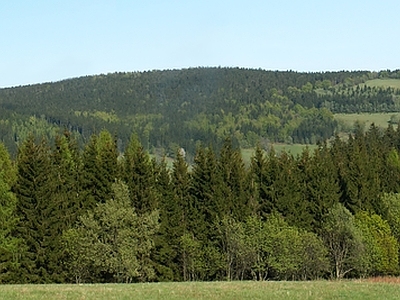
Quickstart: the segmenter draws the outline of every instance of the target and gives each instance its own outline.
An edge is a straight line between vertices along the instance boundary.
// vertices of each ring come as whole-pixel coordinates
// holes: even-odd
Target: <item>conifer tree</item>
[[[19,219],[16,228],[16,237],[23,239],[26,244],[26,250],[21,255],[21,266],[19,273],[21,282],[27,282],[32,283],[58,281],[58,278],[52,277],[55,271],[52,256],[57,246],[56,238],[61,232],[57,231],[60,215],[58,215],[57,206],[53,199],[54,187],[52,184],[52,167],[50,157],[50,150],[47,144],[46,140],[42,139],[37,145],[35,139],[32,135],[20,146],[17,161],[18,168],[17,179],[14,189],[17,199],[17,207],[16,211]]]
[[[171,176],[171,182],[173,193],[173,198],[169,206],[169,222],[170,228],[169,228],[171,244],[176,256],[173,259],[174,263],[178,266],[177,278],[186,280],[187,278],[184,271],[184,261],[185,261],[183,249],[179,245],[181,244],[182,236],[188,233],[189,227],[189,223],[193,216],[190,215],[193,200],[190,196],[191,173],[189,171],[189,166],[182,153],[178,151],[175,161],[174,160]]]
[[[218,175],[217,170],[217,161],[214,153],[212,149],[199,147],[197,151],[194,161],[191,180],[190,191],[191,200],[190,203],[189,214],[191,218],[188,223],[189,229],[195,236],[201,240],[206,240],[212,232],[212,228],[215,220],[223,215],[223,200],[221,188],[221,179]]]
[[[140,143],[136,135],[132,135],[130,142],[125,151],[123,161],[123,178],[129,189],[131,194],[132,204],[139,215],[157,209],[159,204],[159,194],[156,185],[156,177],[155,162],[151,160],[149,154],[144,149]]]
[[[57,202],[59,211],[62,216],[66,228],[71,228],[75,223],[80,213],[81,205],[79,201],[80,189],[79,185],[82,168],[81,159],[76,142],[69,132],[65,131],[62,135],[56,135],[55,142],[51,157],[54,184],[55,186],[54,197]]]
[[[97,161],[97,137],[94,133],[90,138],[89,142],[85,146],[82,156],[83,161],[81,182],[80,183],[81,189],[80,200],[83,211],[94,208],[97,203],[101,203],[105,201],[105,192],[104,184],[99,176],[100,176],[100,170],[99,165]]]
[[[231,216],[238,221],[245,220],[250,213],[250,208],[248,205],[248,197],[246,185],[246,172],[243,160],[239,151],[233,149],[231,140],[227,139],[222,147],[218,161],[218,171],[221,178],[222,203],[221,219],[226,215]]]
[[[159,206],[160,210],[160,228],[155,238],[155,250],[154,248],[152,259],[155,264],[155,268],[158,281],[171,281],[178,278],[178,267],[176,263],[176,258],[177,254],[176,247],[178,243],[176,236],[174,236],[174,230],[177,224],[173,221],[179,217],[179,211],[176,209],[177,205],[175,202],[170,175],[165,158],[157,165],[156,186],[160,196]]]
[[[13,283],[18,282],[18,279],[13,276],[20,264],[18,258],[23,248],[23,240],[17,238],[13,236],[13,232],[18,221],[16,214],[16,199],[15,194],[11,191],[11,187],[15,184],[16,178],[16,170],[4,145],[0,142],[0,283]]]
[[[261,175],[263,180],[259,179],[261,184],[260,189],[260,215],[264,216],[273,213],[277,208],[278,191],[276,188],[276,183],[278,179],[281,174],[281,168],[280,159],[277,155],[273,148],[271,150],[266,158],[266,166],[259,170]]]
[[[112,185],[119,177],[118,151],[115,140],[107,130],[102,130],[98,136],[93,134],[90,139],[84,150],[83,155],[82,186],[81,184],[82,192],[82,205],[83,209],[89,209],[94,207],[98,203],[103,203],[112,193]]]
[[[309,153],[307,149],[297,160],[293,156],[283,152],[279,158],[279,172],[278,177],[273,184],[273,189],[275,192],[274,197],[275,195],[276,210],[285,217],[285,219],[289,225],[309,230],[312,222],[312,217],[310,213],[310,204],[304,193],[304,170],[307,166],[309,158]]]
[[[305,191],[304,189],[305,197],[309,201],[313,220],[312,228],[314,232],[318,232],[322,225],[322,221],[326,216],[329,211],[335,204],[339,203],[340,197],[340,192],[338,179],[335,167],[327,145],[322,143],[314,152],[308,164],[305,174]]]
[[[251,159],[250,169],[248,173],[249,201],[249,206],[253,215],[260,215],[264,209],[262,208],[263,200],[267,198],[267,193],[265,184],[264,179],[265,174],[267,165],[266,164],[266,160],[264,156],[263,152],[259,145],[257,145],[254,154]]]

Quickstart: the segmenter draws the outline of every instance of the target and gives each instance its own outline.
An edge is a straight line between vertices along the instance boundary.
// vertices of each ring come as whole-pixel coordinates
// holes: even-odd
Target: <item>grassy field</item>
[[[365,82],[365,85],[373,87],[390,87],[400,89],[400,79],[373,79],[375,80],[370,80]]]
[[[335,114],[334,116],[336,120],[344,122],[345,124],[349,126],[353,126],[355,121],[359,121],[364,124],[365,124],[367,130],[372,123],[374,123],[378,126],[383,128],[387,128],[388,126],[388,122],[392,116],[396,116],[394,117],[398,119],[400,118],[400,113],[363,113],[359,114]]]
[[[352,281],[320,281],[298,282],[207,282],[164,283],[138,284],[110,284],[78,285],[6,285],[0,286],[0,299],[53,299],[57,300],[66,299],[97,299],[101,300],[120,299],[208,299],[271,299],[275,300],[286,299],[351,299],[355,300],[382,299],[400,299],[400,282],[378,282],[367,280],[354,280]]]

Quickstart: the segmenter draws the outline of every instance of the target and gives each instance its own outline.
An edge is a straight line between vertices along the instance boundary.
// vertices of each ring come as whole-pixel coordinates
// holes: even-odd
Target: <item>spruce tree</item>
[[[66,274],[62,263],[63,259],[63,247],[61,237],[61,233],[73,227],[77,220],[79,215],[83,213],[81,209],[79,179],[81,168],[80,159],[76,143],[66,130],[62,135],[56,136],[54,148],[51,153],[51,175],[48,185],[53,189],[50,200],[58,216],[56,221],[52,223],[53,230],[59,233],[54,238],[54,249],[49,255],[49,269],[51,269],[53,274],[53,281],[62,282],[67,280]]]
[[[57,204],[54,200],[54,186],[52,183],[52,167],[50,157],[51,152],[47,144],[46,140],[42,139],[40,143],[36,143],[34,138],[31,134],[26,141],[20,146],[17,161],[18,168],[17,179],[14,189],[17,199],[17,217],[19,218],[15,232],[16,237],[25,241],[26,245],[26,250],[21,255],[21,266],[19,273],[21,282],[34,283],[38,283],[51,282],[58,279],[53,276],[55,270],[52,260],[52,256],[57,246],[57,236],[62,233],[57,230],[60,216],[57,210]]]
[[[201,240],[207,240],[213,232],[212,228],[215,221],[223,215],[223,200],[221,186],[221,178],[217,172],[217,161],[214,153],[212,149],[199,147],[195,156],[191,179],[190,192],[191,201],[190,202],[189,214],[191,217],[188,223],[189,230],[198,238]]]
[[[102,130],[98,136],[94,134],[91,137],[83,152],[83,164],[81,188],[82,190],[81,196],[82,209],[91,209],[98,203],[104,203],[112,194],[112,184],[120,177],[117,146],[115,140],[107,130]]]
[[[246,186],[247,182],[246,179],[247,175],[240,151],[237,149],[233,149],[232,143],[230,139],[227,139],[224,143],[219,155],[217,170],[221,179],[222,202],[221,205],[222,209],[221,214],[221,219],[225,216],[231,216],[238,221],[245,220],[250,213],[250,209],[248,201],[248,190]]]
[[[11,187],[16,183],[16,170],[4,145],[0,142],[0,283],[13,283],[18,282],[18,278],[16,278],[15,273],[20,266],[18,257],[23,247],[23,240],[17,238],[13,236],[13,232],[18,221],[16,214],[16,199],[15,194],[11,191]]]
[[[171,183],[171,179],[165,158],[157,165],[156,180],[156,186],[160,196],[159,206],[160,216],[160,227],[155,239],[155,250],[154,248],[152,259],[155,265],[157,280],[162,281],[171,281],[177,278],[178,271],[178,267],[176,264],[176,259],[177,253],[175,248],[178,242],[173,233],[175,223],[174,220],[178,218],[179,213],[177,210]]]
[[[154,161],[151,161],[149,154],[144,150],[136,135],[132,135],[130,142],[125,151],[123,161],[123,179],[130,191],[133,206],[139,215],[144,213],[153,211],[158,208],[159,196],[156,185],[156,165]]]
[[[314,152],[308,164],[304,175],[305,197],[309,202],[313,219],[312,228],[314,232],[318,232],[322,225],[322,221],[326,216],[329,211],[335,204],[339,203],[340,195],[339,181],[333,161],[330,153],[329,148],[326,144],[321,144]]]
[[[310,204],[304,193],[304,171],[309,162],[309,153],[306,149],[299,158],[296,159],[291,155],[284,152],[279,156],[279,173],[277,179],[273,182],[272,187],[274,194],[277,211],[284,216],[289,225],[305,229],[310,229],[312,221],[312,217],[310,213]]]
[[[183,250],[180,246],[182,236],[188,233],[189,227],[189,221],[193,216],[190,215],[192,204],[190,194],[191,173],[189,171],[189,166],[182,153],[178,151],[175,161],[174,160],[171,176],[171,182],[173,193],[173,198],[169,206],[168,212],[169,216],[168,218],[169,222],[169,236],[172,248],[176,256],[172,258],[173,263],[178,266],[178,272],[176,273],[177,279],[185,279],[184,263],[185,259]]]

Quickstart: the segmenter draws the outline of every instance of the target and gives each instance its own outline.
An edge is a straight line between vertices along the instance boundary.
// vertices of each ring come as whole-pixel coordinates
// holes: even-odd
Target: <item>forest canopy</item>
[[[136,133],[144,147],[153,152],[161,149],[164,153],[172,155],[177,146],[182,147],[193,156],[199,143],[221,146],[226,136],[231,136],[234,143],[243,147],[253,147],[263,141],[294,143],[314,143],[332,137],[338,128],[338,122],[333,118],[334,113],[385,112],[400,112],[400,91],[397,87],[368,85],[364,82],[379,79],[400,79],[400,70],[379,72],[353,71],[304,73],[291,71],[273,71],[233,68],[193,68],[191,69],[122,73],[81,77],[56,82],[0,89],[0,139],[12,153],[16,153],[17,146],[32,132],[37,135],[44,135],[51,141],[61,130],[68,129],[77,139],[81,146],[88,141],[91,135],[105,129],[119,137],[118,146],[120,152],[127,146],[132,131]]]

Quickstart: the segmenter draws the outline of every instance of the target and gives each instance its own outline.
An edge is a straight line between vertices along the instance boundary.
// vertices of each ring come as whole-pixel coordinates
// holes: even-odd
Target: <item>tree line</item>
[[[257,146],[249,166],[244,164],[239,149],[228,138],[219,149],[199,144],[192,166],[187,163],[182,149],[178,150],[171,168],[165,160],[158,161],[151,157],[134,134],[123,153],[118,151],[117,138],[105,130],[92,135],[81,152],[73,135],[68,130],[56,136],[54,143],[32,134],[20,144],[17,156],[13,160],[4,145],[0,143],[0,283],[125,282],[215,280],[295,280],[392,275],[399,274],[400,209],[400,131],[391,125],[383,131],[372,125],[365,133],[360,127],[346,139],[336,138],[329,143],[322,143],[312,152],[307,148],[298,157],[284,152],[278,155],[273,149],[267,153]]]
[[[399,93],[397,89],[366,86],[365,82],[371,79],[399,79],[399,70],[378,72],[354,71],[303,73],[291,71],[284,72],[234,68],[193,68],[190,69],[107,74],[70,79],[51,83],[0,89],[0,126],[1,140],[14,155],[20,143],[33,131],[37,135],[44,135],[53,143],[59,129],[65,127],[73,133],[81,147],[87,143],[92,135],[104,128],[119,137],[119,150],[123,151],[128,143],[132,131],[136,132],[143,146],[151,152],[162,151],[172,156],[176,144],[183,147],[193,157],[199,143],[222,146],[226,136],[232,136],[233,141],[243,147],[253,147],[261,140],[290,143],[315,143],[333,136],[338,124],[333,117],[333,113],[379,112],[398,112],[400,108]]]

